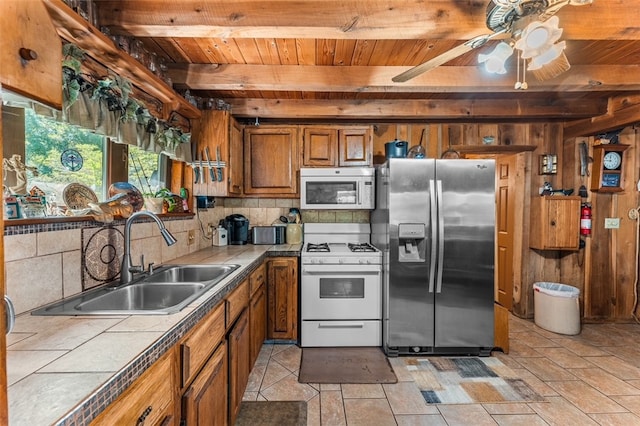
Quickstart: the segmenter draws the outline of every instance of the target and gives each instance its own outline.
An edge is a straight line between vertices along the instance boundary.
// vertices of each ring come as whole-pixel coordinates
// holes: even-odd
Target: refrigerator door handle
[[[437,180],[436,185],[437,189],[438,233],[438,258],[437,263],[438,267],[437,272],[437,278],[436,282],[437,284],[436,293],[440,293],[442,288],[443,265],[444,255],[444,231],[443,198],[442,184],[442,180]]]
[[[434,289],[436,268],[437,244],[438,239],[436,234],[438,218],[436,194],[435,191],[435,184],[434,180],[430,180],[429,183],[430,192],[431,220],[431,242],[429,276],[429,293],[433,293]]]

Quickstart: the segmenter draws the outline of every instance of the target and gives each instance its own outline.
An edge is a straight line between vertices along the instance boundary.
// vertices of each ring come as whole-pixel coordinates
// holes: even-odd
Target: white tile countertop
[[[9,422],[10,426],[25,425],[73,425],[86,424],[112,401],[149,366],[171,347],[231,290],[268,256],[297,256],[301,249],[301,244],[272,246],[254,245],[211,247],[176,259],[170,264],[212,264],[227,263],[240,264],[239,268],[217,285],[178,313],[170,315],[51,316],[35,316],[24,314],[17,317],[14,329],[7,337],[7,366],[9,410]]]

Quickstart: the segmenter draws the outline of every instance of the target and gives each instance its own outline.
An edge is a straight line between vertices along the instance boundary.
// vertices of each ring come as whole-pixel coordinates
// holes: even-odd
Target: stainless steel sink
[[[123,310],[130,311],[140,310],[147,311],[161,310],[170,307],[176,307],[195,294],[199,292],[205,287],[204,284],[198,283],[164,284],[143,283],[139,284],[134,284],[113,290],[107,293],[76,305],[75,309],[82,312]]]
[[[180,283],[185,282],[199,282],[215,280],[227,275],[238,267],[238,265],[175,265],[161,268],[145,279],[146,282]]]
[[[34,311],[32,315],[102,315],[125,314],[169,314],[178,312],[220,282],[240,266],[221,264],[219,265],[169,265],[158,268],[155,273],[141,277],[126,285],[120,286],[104,286],[55,303]]]

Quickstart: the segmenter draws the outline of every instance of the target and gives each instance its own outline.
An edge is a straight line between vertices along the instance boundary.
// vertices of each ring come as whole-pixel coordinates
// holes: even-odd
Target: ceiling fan
[[[493,33],[478,36],[446,52],[408,70],[392,78],[393,82],[405,82],[454,59],[474,49],[481,47],[491,40],[515,39],[520,36],[527,26],[533,22],[545,22],[565,5],[581,5],[590,4],[594,0],[490,0],[486,12],[486,25]]]

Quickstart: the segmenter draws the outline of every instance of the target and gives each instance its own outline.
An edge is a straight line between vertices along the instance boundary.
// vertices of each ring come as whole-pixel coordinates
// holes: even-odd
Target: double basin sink
[[[157,268],[152,274],[146,274],[126,285],[114,286],[106,285],[57,302],[34,311],[32,315],[102,315],[125,314],[170,314],[178,312],[219,283],[240,266],[235,264],[212,264],[208,265],[168,265]]]

